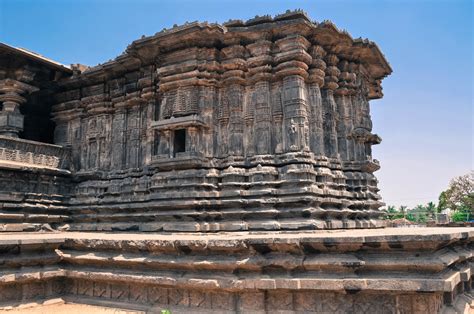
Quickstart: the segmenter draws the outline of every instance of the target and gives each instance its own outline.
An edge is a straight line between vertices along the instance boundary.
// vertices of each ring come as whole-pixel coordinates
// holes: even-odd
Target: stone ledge
[[[39,142],[3,136],[0,136],[0,159],[3,164],[12,163],[13,166],[23,165],[27,165],[27,167],[32,168],[62,169],[69,169],[70,150],[61,146]]]
[[[190,126],[201,127],[207,127],[201,117],[197,115],[187,115],[189,116],[177,117],[172,117],[168,119],[165,119],[157,121],[152,121],[151,128],[158,130],[170,130],[180,128],[185,128]]]
[[[424,228],[403,228],[328,230],[305,231],[255,232],[226,232],[205,234],[201,233],[126,233],[82,232],[24,233],[20,234],[3,232],[0,241],[0,245],[7,240],[21,241],[21,239],[39,241],[52,240],[61,241],[58,239],[75,240],[128,241],[167,241],[172,243],[179,242],[189,244],[193,243],[204,246],[220,245],[227,246],[228,241],[237,241],[231,244],[256,243],[263,243],[295,245],[308,242],[337,244],[382,242],[386,243],[411,242],[437,242],[448,243],[461,240],[472,241],[474,237],[474,228],[466,227],[428,227]]]

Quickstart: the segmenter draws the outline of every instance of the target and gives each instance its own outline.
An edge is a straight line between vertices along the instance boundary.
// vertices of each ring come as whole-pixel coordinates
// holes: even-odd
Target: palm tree
[[[419,204],[411,210],[413,215],[414,218],[415,216],[416,221],[419,222],[425,220],[426,220],[426,209],[423,205]]]
[[[390,205],[387,208],[387,215],[388,219],[392,220],[396,218],[395,216],[396,216],[397,211],[395,207],[396,206]]]
[[[396,206],[391,205],[387,207],[387,212],[391,214],[393,214],[397,212],[396,208],[394,207]]]
[[[434,218],[435,213],[437,209],[437,207],[434,202],[430,202],[428,203],[427,203],[426,207],[425,207],[430,217],[430,218]]]
[[[401,206],[400,205],[399,210],[403,215],[404,218],[406,218],[406,216],[407,206]]]

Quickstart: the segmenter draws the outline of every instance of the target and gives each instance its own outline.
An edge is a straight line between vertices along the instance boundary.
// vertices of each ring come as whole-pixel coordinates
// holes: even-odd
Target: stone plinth
[[[72,184],[70,178],[72,173],[68,170],[69,164],[69,150],[60,146],[4,136],[0,136],[0,231],[32,231],[44,228],[54,228],[67,222],[68,214],[65,207],[67,198],[71,192]]]
[[[0,294],[4,306],[59,297],[73,302],[130,308],[137,310],[167,308],[175,313],[204,312],[250,312],[273,313],[280,311],[314,313],[338,312],[343,313],[433,313],[446,311],[469,301],[468,296],[472,286],[473,228],[398,228],[398,229],[320,232],[201,234],[114,234],[100,233],[4,234],[0,240],[1,255]],[[30,250],[41,250],[41,255]]]

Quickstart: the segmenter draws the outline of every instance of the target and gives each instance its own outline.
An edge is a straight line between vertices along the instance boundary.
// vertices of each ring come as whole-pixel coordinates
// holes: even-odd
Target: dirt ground
[[[65,313],[70,314],[141,314],[146,312],[112,308],[99,306],[78,304],[70,303],[57,303],[59,304],[43,305],[39,305],[31,307],[23,308],[14,308],[7,310],[0,310],[0,313],[23,314],[61,314]]]

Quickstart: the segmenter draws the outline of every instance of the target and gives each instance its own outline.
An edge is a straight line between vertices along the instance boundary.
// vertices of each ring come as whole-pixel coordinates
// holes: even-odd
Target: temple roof
[[[4,58],[8,56],[13,56],[17,60],[18,58],[22,58],[32,62],[41,64],[51,69],[58,70],[68,73],[72,73],[72,70],[67,66],[36,53],[23,48],[15,47],[4,43],[0,43],[0,57]]]
[[[131,58],[147,62],[156,58],[162,53],[194,46],[207,47],[246,44],[263,39],[269,40],[282,38],[288,35],[298,34],[304,36],[328,50],[346,58],[351,61],[356,61],[365,65],[368,69],[371,77],[376,80],[381,79],[392,73],[392,69],[379,48],[375,43],[367,39],[358,38],[354,39],[347,31],[338,29],[331,21],[316,22],[311,20],[304,11],[294,10],[272,17],[268,15],[255,17],[246,21],[236,20],[231,20],[222,24],[197,21],[180,25],[175,25],[169,29],[165,28],[151,36],[143,36],[129,45],[123,54],[102,64],[89,68],[84,72],[92,75],[109,69],[115,72],[117,68],[134,66]]]

